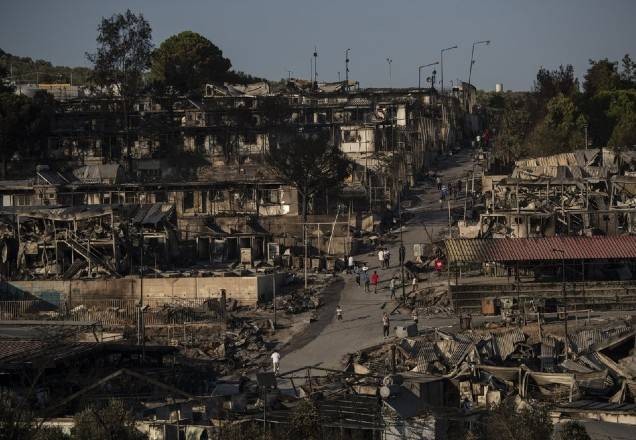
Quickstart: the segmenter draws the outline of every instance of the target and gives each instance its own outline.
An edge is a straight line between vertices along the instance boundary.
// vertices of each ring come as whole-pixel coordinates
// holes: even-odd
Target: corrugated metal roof
[[[526,338],[525,334],[518,328],[514,328],[504,333],[493,335],[493,345],[496,354],[498,354],[502,360],[506,360],[508,356],[514,352],[517,344],[521,342],[525,342]]]
[[[563,257],[568,260],[629,259],[636,258],[636,236],[596,236],[592,237],[561,237],[527,238],[477,239],[453,239],[445,241],[448,259],[452,262],[502,262],[547,260],[558,261]],[[556,252],[560,249],[564,252]]]
[[[569,334],[568,337],[571,349],[578,353],[588,351],[593,346],[607,341],[616,336],[624,335],[629,333],[633,330],[624,323],[604,328],[584,329],[580,330],[573,334]]]

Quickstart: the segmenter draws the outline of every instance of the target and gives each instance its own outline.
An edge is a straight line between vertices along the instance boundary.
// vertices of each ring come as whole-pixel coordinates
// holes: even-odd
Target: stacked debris
[[[533,326],[468,331],[457,333],[434,330],[420,336],[399,338],[390,343],[370,348],[357,353],[349,359],[358,371],[363,369],[380,374],[386,374],[390,371],[410,375],[417,374],[444,378],[456,383],[461,401],[469,407],[496,404],[506,397],[512,395],[555,403],[580,399],[592,399],[622,403],[633,401],[636,389],[636,361],[634,346],[636,332],[629,322],[618,320],[609,325],[583,328],[569,334],[567,345],[558,330],[545,328],[537,334]]]

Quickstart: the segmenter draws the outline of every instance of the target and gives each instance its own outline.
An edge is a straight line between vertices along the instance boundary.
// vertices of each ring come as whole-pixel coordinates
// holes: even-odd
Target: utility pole
[[[276,332],[277,317],[276,304],[276,261],[274,261],[274,265],[272,282],[273,294],[273,331]]]
[[[398,210],[400,229],[400,242],[399,255],[401,274],[402,296],[402,300],[404,301],[406,297],[405,288],[404,271],[405,253],[405,249],[403,239],[403,224],[401,212],[401,200],[402,182],[400,179],[398,182],[399,186],[398,191]]]
[[[290,70],[287,71],[288,75],[288,81],[291,80],[291,74],[294,73]]]
[[[317,80],[318,76],[317,69],[317,65],[318,53],[317,48],[316,46],[313,54],[314,60],[314,83],[317,89]]]
[[[553,248],[552,251],[561,254],[562,264],[562,289],[564,324],[564,351],[565,359],[568,359],[568,326],[567,303],[566,280],[566,276],[565,272],[566,268],[565,263],[565,250]]]
[[[391,85],[391,65],[393,60],[387,57],[386,59],[388,66],[388,71],[389,85]]]
[[[584,124],[585,138],[585,148],[587,151],[588,147],[588,124]]]
[[[441,91],[443,94],[444,90],[444,79],[443,72],[444,74],[443,67],[443,55],[445,51],[449,51],[450,50],[455,49],[459,46],[456,45],[451,47],[445,48],[440,51],[440,58],[441,78]]]
[[[471,79],[473,64],[475,63],[474,56],[475,46],[479,44],[483,44],[488,45],[490,44],[490,40],[482,40],[484,41],[479,41],[473,42],[472,47],[471,56],[471,60],[469,70],[468,84],[471,85]]]
[[[440,63],[438,62],[435,62],[424,65],[418,66],[418,89],[421,89],[421,70],[424,68],[432,66],[437,65]],[[434,71],[433,74],[435,73]]]
[[[348,91],[349,71],[349,53],[351,49],[347,48],[345,52],[345,91]]]

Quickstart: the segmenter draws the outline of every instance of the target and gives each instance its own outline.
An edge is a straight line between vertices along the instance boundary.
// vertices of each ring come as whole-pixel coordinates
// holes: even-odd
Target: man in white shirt
[[[378,252],[378,258],[380,265],[381,268],[384,268],[384,253],[383,249],[380,249]]]
[[[353,271],[354,265],[354,259],[352,255],[349,255],[347,264],[348,266],[349,273],[351,273]]]
[[[271,356],[271,357],[273,364],[273,370],[274,374],[278,374],[280,369],[279,367],[280,361],[280,354],[276,351],[274,351]]]

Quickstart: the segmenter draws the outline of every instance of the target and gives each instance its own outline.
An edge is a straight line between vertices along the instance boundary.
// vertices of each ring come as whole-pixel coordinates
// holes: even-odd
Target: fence
[[[134,300],[108,299],[92,300],[83,301],[82,304],[71,309],[67,309],[64,303],[58,307],[40,299],[30,300],[0,301],[0,319],[4,320],[31,319],[83,321],[95,321],[104,326],[111,327],[128,326],[136,324],[138,309],[138,302]],[[218,300],[214,298],[199,298],[195,299],[175,299],[172,303],[148,304],[144,313],[146,325],[163,325],[218,320],[222,314]]]

